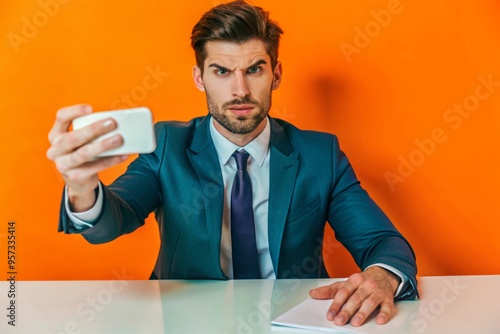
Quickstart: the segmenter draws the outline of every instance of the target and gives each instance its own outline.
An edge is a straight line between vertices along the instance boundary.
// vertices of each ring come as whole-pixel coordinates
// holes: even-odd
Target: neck
[[[267,123],[267,116],[256,128],[256,129],[249,133],[245,134],[239,134],[231,132],[224,127],[218,122],[213,118],[215,128],[221,135],[234,144],[240,147],[243,147],[249,143],[253,140],[264,130]]]

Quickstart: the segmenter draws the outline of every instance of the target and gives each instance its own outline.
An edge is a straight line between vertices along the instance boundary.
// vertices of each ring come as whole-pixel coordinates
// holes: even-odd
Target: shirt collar
[[[270,129],[270,122],[268,118],[266,120],[266,125],[263,131],[252,141],[243,147],[238,146],[228,140],[217,131],[214,125],[215,120],[212,117],[210,124],[210,134],[215,146],[221,166],[227,164],[234,151],[239,149],[243,149],[247,151],[255,162],[260,166],[262,165],[268,152],[271,132]]]

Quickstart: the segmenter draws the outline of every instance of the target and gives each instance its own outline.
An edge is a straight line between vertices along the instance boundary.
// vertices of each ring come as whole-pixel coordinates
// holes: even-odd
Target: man
[[[159,122],[156,126],[157,149],[152,153],[139,156],[111,186],[99,183],[98,173],[125,160],[126,156],[94,158],[102,152],[122,145],[123,139],[118,135],[98,143],[91,142],[97,137],[114,129],[117,124],[111,119],[103,120],[80,130],[68,132],[72,119],[92,112],[89,105],[68,106],[58,111],[55,123],[49,134],[51,145],[47,153],[63,176],[66,183],[61,209],[60,232],[80,233],[91,243],[108,242],[143,225],[150,212],[155,211],[161,234],[161,246],[152,279],[304,278],[328,277],[319,252],[326,220],[332,226],[338,239],[347,247],[362,270],[343,282],[312,290],[311,297],[320,299],[335,298],[326,316],[336,324],[360,326],[378,306],[377,324],[386,323],[392,314],[395,299],[414,298],[417,294],[415,257],[408,243],[361,187],[346,157],[340,150],[336,137],[330,134],[299,130],[286,122],[269,117],[272,91],[279,87],[282,79],[282,66],[278,59],[278,47],[282,29],[268,18],[268,13],[243,1],[236,1],[213,8],[193,27],[191,39],[197,65],[192,69],[195,86],[206,95],[209,115],[186,122]],[[316,260],[318,271],[296,270],[308,259]]]

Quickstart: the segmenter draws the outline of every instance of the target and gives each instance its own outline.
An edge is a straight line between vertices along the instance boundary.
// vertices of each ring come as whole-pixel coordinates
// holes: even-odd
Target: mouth
[[[234,105],[236,106],[231,106],[227,108],[230,111],[234,114],[238,116],[245,116],[249,114],[255,107],[252,105]]]

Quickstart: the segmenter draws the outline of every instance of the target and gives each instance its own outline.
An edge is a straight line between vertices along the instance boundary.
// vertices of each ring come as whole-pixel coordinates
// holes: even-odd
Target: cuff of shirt
[[[389,265],[388,265],[381,263],[377,263],[371,265],[366,268],[365,269],[365,270],[370,267],[377,266],[385,269],[393,273],[400,278],[401,281],[393,297],[397,297],[400,293],[404,286],[408,281],[408,277],[403,273],[397,269]]]
[[[70,219],[74,226],[78,230],[84,230],[82,229],[93,227],[93,225],[101,213],[103,204],[102,187],[101,183],[99,182],[96,202],[92,208],[84,212],[71,212],[69,205],[69,201],[67,191],[67,185],[65,188],[65,199],[66,197],[65,205],[66,211]]]

